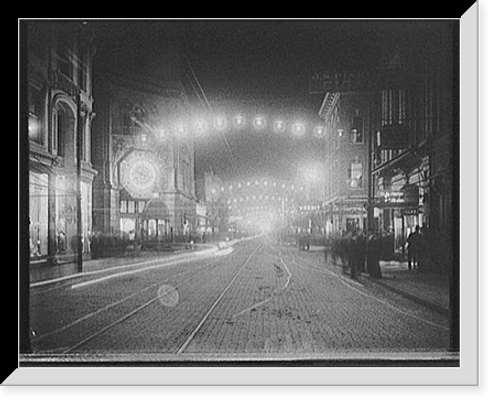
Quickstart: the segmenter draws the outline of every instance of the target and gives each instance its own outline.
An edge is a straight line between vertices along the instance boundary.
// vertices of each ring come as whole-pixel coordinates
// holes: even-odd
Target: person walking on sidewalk
[[[371,277],[376,279],[382,278],[381,270],[380,265],[380,260],[382,256],[383,249],[381,237],[376,234],[371,233],[368,237],[366,247],[366,270]]]
[[[413,265],[414,269],[418,268],[419,259],[421,252],[422,240],[422,236],[420,233],[420,227],[417,225],[415,228],[414,232],[410,233],[407,239],[408,255],[408,267],[411,271]]]

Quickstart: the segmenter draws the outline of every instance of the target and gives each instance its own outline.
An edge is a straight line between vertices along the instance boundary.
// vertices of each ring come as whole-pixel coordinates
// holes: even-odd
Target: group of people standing
[[[381,271],[379,262],[383,256],[384,248],[384,242],[381,235],[375,234],[366,234],[359,230],[346,233],[341,236],[334,237],[331,242],[331,255],[334,262],[340,263],[342,269],[354,279],[357,279],[362,272],[366,272],[371,276],[375,278],[381,278]]]
[[[385,233],[370,233],[366,234],[360,230],[355,230],[332,238],[325,252],[325,261],[327,261],[329,251],[334,262],[342,266],[345,273],[356,279],[360,274],[365,272],[374,278],[381,278],[382,276],[380,265],[380,260],[389,260],[393,258],[394,254],[393,248],[394,242],[394,235],[389,232]],[[406,241],[408,269],[416,269],[422,266],[422,261],[425,257],[425,237],[421,232],[420,226],[416,226],[413,232],[410,233]]]

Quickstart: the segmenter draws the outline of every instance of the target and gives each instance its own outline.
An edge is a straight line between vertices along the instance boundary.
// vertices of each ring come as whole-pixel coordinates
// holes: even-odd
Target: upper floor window
[[[382,91],[381,96],[381,114],[382,126],[390,125],[405,124],[408,119],[408,91],[404,89],[387,89]]]
[[[71,79],[73,78],[73,74],[72,53],[72,43],[71,38],[67,37],[63,37],[58,40],[56,50],[56,58],[58,71],[66,76]]]
[[[67,127],[67,119],[65,113],[63,109],[58,109],[56,115],[56,119],[54,125],[54,137],[55,135],[54,145],[56,153],[60,156],[64,156],[65,138],[65,130]]]
[[[351,161],[350,165],[348,169],[348,180],[350,188],[356,189],[357,188],[363,188],[363,166],[361,161],[356,157],[356,160]]]
[[[122,125],[120,129],[117,128],[118,132],[123,135],[132,136],[140,135],[141,129],[139,125],[136,121],[132,119],[131,115],[128,113],[122,113],[121,120]]]
[[[29,116],[28,127],[29,139],[38,143],[42,144],[43,140],[42,123],[44,115],[44,103],[43,92],[39,89],[34,86],[30,86],[28,94]]]
[[[69,107],[64,103],[58,103],[53,111],[52,120],[52,129],[51,152],[56,155],[69,158],[73,157],[76,162],[75,147],[75,118]]]
[[[363,129],[363,117],[359,116],[355,116],[352,120],[351,135],[351,142],[354,144],[363,144],[364,142]]]
[[[78,83],[77,84],[82,90],[87,91],[88,80],[88,70],[86,62],[86,59],[83,55],[79,60],[77,64],[77,79]]]

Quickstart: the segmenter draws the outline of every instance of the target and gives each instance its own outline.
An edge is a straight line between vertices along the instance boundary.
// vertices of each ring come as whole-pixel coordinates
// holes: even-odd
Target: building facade
[[[196,180],[196,194],[199,202],[198,211],[198,216],[196,220],[196,226],[197,233],[201,236],[205,236],[209,235],[214,236],[229,232],[229,216],[228,207],[226,200],[227,191],[221,178],[212,171],[205,171],[202,178]]]
[[[91,123],[94,116],[92,89],[92,61],[95,49],[93,32],[82,22],[58,23],[54,22],[26,21],[27,45],[28,104],[29,168],[29,223],[30,257],[31,262],[57,262],[73,261],[80,251],[85,257],[90,251],[90,237],[92,229],[92,187],[96,172],[91,162]],[[78,244],[81,239],[83,248]]]
[[[325,140],[325,170],[326,174],[325,191],[325,198],[323,202],[323,211],[329,219],[329,229],[333,233],[348,232],[367,229],[368,213],[367,209],[370,184],[370,154],[369,145],[373,131],[374,109],[375,105],[373,94],[367,92],[355,93],[334,93],[328,92],[325,96],[320,112],[320,116],[328,126],[328,130]]]
[[[410,31],[401,36],[394,36],[381,51],[378,66],[361,73],[342,74],[343,80],[326,92],[319,114],[329,127],[326,150],[327,187],[323,210],[330,212],[334,230],[346,231],[355,227],[394,235],[394,251],[404,254],[407,235],[418,225],[423,230],[430,260],[439,270],[448,271],[452,262],[453,206],[454,179],[453,174],[454,151],[453,140],[458,140],[454,79],[455,66],[452,23],[442,22],[422,30]],[[328,80],[337,78],[335,73],[329,75]]]
[[[454,59],[451,29],[445,24],[426,35],[415,44],[396,44],[385,55],[380,67],[382,88],[378,93],[378,108],[379,126],[373,140],[373,190],[374,208],[377,213],[379,229],[391,231],[395,238],[395,249],[403,253],[407,236],[417,226],[421,227],[425,236],[427,251],[433,262],[443,270],[449,270],[451,265],[453,229],[458,225],[453,225],[453,191],[455,186],[453,179],[453,140],[458,140],[459,135],[455,124],[457,120],[454,101],[457,94],[454,85]]]
[[[196,208],[194,177],[194,150],[193,135],[190,129],[179,124],[191,111],[180,77],[179,59],[176,47],[169,42],[161,57],[150,53],[142,55],[139,60],[128,61],[129,54],[120,54],[111,59],[108,52],[102,51],[96,64],[95,81],[95,108],[97,115],[92,127],[92,158],[94,165],[99,171],[94,184],[94,232],[106,235],[118,235],[131,241],[149,244],[176,242],[187,238],[195,222]],[[117,45],[114,50],[121,50]]]

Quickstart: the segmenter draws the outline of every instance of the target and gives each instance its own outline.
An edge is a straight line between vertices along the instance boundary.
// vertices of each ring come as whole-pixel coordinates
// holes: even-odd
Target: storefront
[[[159,199],[141,200],[134,199],[124,191],[122,191],[120,203],[120,231],[121,235],[130,241],[155,242],[170,242],[172,239],[172,234],[170,217],[170,213],[166,204]]]
[[[407,236],[415,229],[415,226],[421,226],[425,224],[425,219],[424,202],[425,192],[423,188],[416,184],[406,183],[402,184],[399,182],[392,185],[392,189],[388,190],[379,190],[375,205],[375,219],[380,233],[393,235],[394,239],[394,251],[397,253],[404,253]]]
[[[367,198],[361,196],[359,197],[355,197],[339,198],[333,202],[330,202],[324,205],[323,212],[324,221],[327,225],[327,229],[331,230],[331,234],[335,235],[358,231],[366,231],[367,223],[367,213],[366,204]]]
[[[58,174],[30,171],[29,178],[29,223],[30,259],[33,263],[39,260],[50,260],[57,263],[72,261],[78,252],[78,217],[76,187],[76,176],[69,174]],[[83,256],[90,254],[90,237],[92,226],[92,193],[91,182],[82,181],[80,190],[81,196],[81,236],[83,244]]]
[[[155,199],[148,201],[143,210],[139,215],[141,241],[162,243],[171,242],[172,238],[170,223],[170,214],[167,205],[162,201],[158,199]]]
[[[33,260],[48,256],[49,252],[49,190],[48,186],[49,178],[48,174],[38,173],[30,171],[29,176],[29,228],[30,250],[30,258]]]

